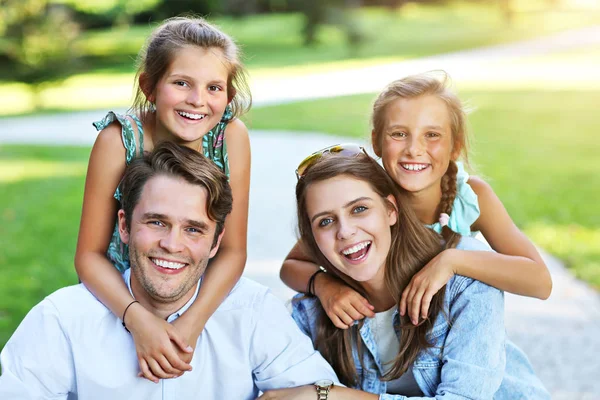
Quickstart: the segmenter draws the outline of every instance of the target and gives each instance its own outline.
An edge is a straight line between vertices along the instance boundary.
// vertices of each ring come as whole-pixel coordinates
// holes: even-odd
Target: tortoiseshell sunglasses
[[[351,144],[338,144],[326,147],[313,153],[301,161],[295,172],[298,180],[305,174],[306,170],[325,155],[328,154],[340,154],[346,156],[355,156],[363,153],[368,156],[368,155],[363,147],[356,144],[349,143]]]

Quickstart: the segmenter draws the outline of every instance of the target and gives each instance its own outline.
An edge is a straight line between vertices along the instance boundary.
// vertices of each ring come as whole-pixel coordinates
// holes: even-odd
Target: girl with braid
[[[449,88],[449,78],[445,75],[441,78],[428,73],[407,77],[390,83],[375,100],[372,117],[372,146],[376,155],[382,158],[383,166],[392,179],[407,196],[408,202],[421,222],[450,242],[455,235],[472,236],[480,232],[495,252],[470,251],[448,248],[434,257],[414,276],[403,291],[399,300],[399,315],[407,315],[415,326],[428,317],[432,299],[454,275],[464,275],[510,293],[545,299],[551,294],[552,282],[548,269],[532,242],[518,229],[490,185],[481,179],[467,175],[460,160],[468,165],[468,141],[466,127],[466,114],[460,99]],[[374,307],[365,297],[328,273],[321,273],[312,256],[300,240],[289,253],[281,269],[281,279],[292,289],[318,296],[327,315],[338,328],[346,329],[359,319],[374,317]]]

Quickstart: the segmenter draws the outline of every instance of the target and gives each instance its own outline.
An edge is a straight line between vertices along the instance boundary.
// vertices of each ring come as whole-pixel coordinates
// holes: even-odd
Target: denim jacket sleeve
[[[449,314],[452,322],[445,336],[438,343],[443,346],[440,382],[435,391],[435,397],[412,397],[384,394],[380,396],[380,400],[455,399],[492,399],[500,386],[503,379],[506,361],[505,348],[504,305],[503,292],[477,281],[461,276],[455,276],[447,287],[445,304],[449,307]],[[441,315],[437,318],[445,318]]]

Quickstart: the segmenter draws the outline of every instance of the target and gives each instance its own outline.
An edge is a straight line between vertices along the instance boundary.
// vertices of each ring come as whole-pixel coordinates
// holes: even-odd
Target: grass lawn
[[[381,8],[363,8],[353,13],[354,23],[363,34],[364,42],[352,48],[346,47],[343,31],[336,25],[324,26],[319,33],[317,46],[303,47],[301,34],[303,21],[301,14],[280,14],[260,15],[239,19],[228,17],[213,18],[216,23],[238,40],[246,56],[245,61],[253,76],[277,74],[289,74],[333,68],[338,69],[359,64],[375,64],[496,44],[529,38],[567,29],[600,23],[600,11],[576,12],[549,11],[543,12],[516,12],[512,25],[507,24],[497,5],[483,2],[476,4],[457,1],[447,6],[410,3],[396,12]],[[135,26],[128,29],[118,29],[84,32],[78,40],[78,46],[84,56],[79,73],[61,82],[50,82],[41,89],[40,102],[42,109],[61,110],[104,108],[109,104],[113,106],[128,106],[131,100],[134,58],[153,26]],[[33,111],[30,89],[27,85],[11,83],[12,69],[0,66],[0,115],[22,114]],[[532,1],[519,0],[512,2],[527,5]]]
[[[479,174],[485,176],[495,189],[516,222],[536,243],[562,259],[581,278],[600,289],[600,213],[596,212],[600,199],[600,176],[597,156],[600,152],[600,140],[596,134],[600,129],[600,122],[595,116],[600,98],[600,91],[461,91],[461,97],[469,100],[479,108],[471,117],[475,148],[474,160]],[[86,164],[90,149],[85,147],[57,147],[0,145],[0,222],[3,227],[0,231],[0,309],[0,349],[29,309],[46,295],[61,287],[77,282],[73,261],[79,221]],[[320,131],[363,138],[368,130],[368,114],[373,95],[360,95],[254,109],[246,119],[251,128]]]

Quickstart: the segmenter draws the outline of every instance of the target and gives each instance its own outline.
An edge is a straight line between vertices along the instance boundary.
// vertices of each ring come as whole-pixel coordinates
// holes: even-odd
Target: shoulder
[[[491,186],[485,181],[479,177],[475,176],[470,176],[467,182],[472,189],[478,197],[486,197],[495,194]]]
[[[82,320],[91,316],[95,318],[102,314],[109,313],[109,310],[99,301],[91,293],[83,284],[79,284],[60,289],[45,298],[44,301],[53,306],[57,310],[59,315],[63,318],[75,320]]]
[[[228,150],[231,153],[232,148],[235,152],[236,148],[249,149],[249,135],[248,130],[244,122],[237,118],[230,121],[227,125],[225,129],[225,139],[227,143]]]
[[[62,288],[49,295],[34,307],[28,314],[26,318],[29,321],[38,321],[39,328],[55,329],[60,326],[60,328],[68,337],[70,332],[78,332],[91,324],[93,325],[111,313],[108,309],[93,296],[82,283],[81,284]]]
[[[126,153],[126,149],[124,146],[122,137],[121,126],[117,121],[109,124],[103,129],[99,133],[93,146],[92,155],[98,154],[99,153],[113,159],[117,156],[121,156],[118,160],[123,160]]]
[[[270,301],[275,297],[271,292],[269,288],[250,279],[243,277],[242,276],[218,309],[220,312],[227,312],[236,309],[258,310],[262,308],[266,301]]]

